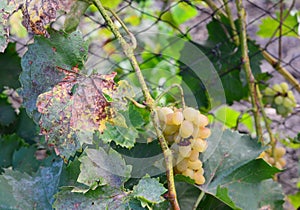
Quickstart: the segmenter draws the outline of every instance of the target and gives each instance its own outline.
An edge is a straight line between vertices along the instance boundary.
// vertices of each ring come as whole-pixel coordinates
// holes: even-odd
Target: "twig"
[[[197,200],[194,205],[192,210],[196,210],[200,202],[204,196],[205,194],[206,193],[202,190],[198,198],[197,199]]]
[[[258,98],[256,90],[255,78],[254,77],[251,70],[249,58],[248,53],[247,37],[246,30],[246,13],[242,3],[242,0],[236,0],[236,5],[238,13],[239,22],[240,38],[240,42],[242,55],[243,67],[245,71],[248,84],[250,92],[252,106],[256,130],[256,134],[259,142],[263,142],[262,129],[260,122],[260,114]]]
[[[261,50],[261,51],[263,55],[267,62],[271,65],[294,87],[295,87],[298,92],[300,93],[300,85],[296,78],[288,72],[278,61],[278,59],[276,59],[272,56],[266,51],[262,49]],[[222,15],[226,17],[228,16],[219,8],[217,6],[212,0],[204,0],[211,9],[219,15]]]
[[[277,59],[276,59],[268,53],[266,51],[262,51],[262,53],[264,57],[269,64],[274,68],[294,87],[300,94],[300,84],[297,79],[296,79],[292,76],[290,72],[280,65]]]
[[[278,64],[279,66],[282,58],[282,33],[283,17],[283,0],[280,0],[280,16],[279,31],[278,47]]]
[[[172,89],[174,88],[178,88],[180,91],[181,98],[182,108],[185,108],[185,106],[184,93],[182,87],[178,84],[173,84],[166,89],[157,97],[155,101],[156,101],[156,105],[162,97]]]
[[[229,20],[232,31],[233,36],[232,38],[234,42],[237,45],[235,46],[239,46],[239,38],[237,32],[237,28],[236,30],[235,24],[233,19],[231,10],[228,4],[229,2],[229,0],[223,0],[223,2],[225,6],[225,10]]]
[[[136,74],[142,89],[145,99],[145,103],[150,110],[151,114],[151,118],[158,138],[162,149],[165,161],[166,167],[166,172],[168,184],[168,197],[173,209],[178,210],[180,209],[177,199],[175,185],[174,181],[173,166],[172,159],[173,161],[172,153],[168,146],[166,141],[160,128],[158,117],[156,110],[156,105],[154,100],[151,95],[147,86],[144,78],[142,74],[136,58],[133,51],[133,47],[129,44],[126,41],[123,37],[120,32],[114,24],[110,17],[107,13],[100,0],[93,0],[93,2],[98,9],[101,14],[114,35],[115,35],[122,47],[125,54],[129,60]]]

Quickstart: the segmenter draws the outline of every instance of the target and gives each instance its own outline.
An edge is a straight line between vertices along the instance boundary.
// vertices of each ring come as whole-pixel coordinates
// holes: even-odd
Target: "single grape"
[[[288,113],[287,107],[286,109],[283,105],[280,105],[276,107],[276,109],[277,113],[283,116],[286,116]]]
[[[165,116],[165,121],[164,121],[166,125],[174,125],[173,121],[173,117],[174,113],[170,113]]]
[[[284,158],[280,158],[278,161],[281,166],[284,167],[286,164],[286,160]]]
[[[273,157],[269,157],[267,161],[269,164],[274,165],[275,163],[275,161]]]
[[[289,88],[288,84],[286,82],[282,82],[280,85],[283,93],[287,93],[287,92]]]
[[[163,133],[166,135],[171,135],[175,133],[177,131],[178,131],[179,126],[173,125],[166,125],[164,129],[163,128]]]
[[[190,162],[191,161],[195,161],[199,159],[199,152],[193,149],[192,148],[191,153],[189,157]]]
[[[202,168],[202,162],[198,159],[195,161],[190,161],[189,159],[188,164],[188,168],[195,170],[197,170],[201,168]]]
[[[182,175],[189,177],[192,179],[194,178],[194,171],[191,169],[187,168],[186,170],[182,172]]]
[[[204,127],[200,127],[199,129],[199,133],[198,137],[202,139],[204,139],[208,138],[211,134],[211,130],[208,128]]]
[[[194,119],[196,115],[197,110],[193,109],[195,108],[190,107],[186,107],[183,111],[183,113],[184,119],[192,122]]]
[[[276,147],[274,150],[274,156],[277,160],[278,159],[285,155],[286,151],[287,150],[283,147]]]
[[[183,146],[179,145],[179,154],[183,157],[189,157],[191,153],[191,145]]]
[[[272,88],[268,87],[265,89],[265,95],[270,96],[272,96],[276,95],[276,90],[275,92]]]
[[[193,129],[194,127],[192,135],[194,138],[197,138],[199,134],[199,126],[195,125],[194,124]]]
[[[185,171],[188,167],[188,160],[186,158],[182,159],[176,166],[176,169],[180,172],[181,172]]]
[[[273,87],[273,90],[279,93],[282,93],[283,91],[280,85],[279,84],[275,84]]]
[[[204,127],[208,125],[209,124],[209,120],[208,117],[202,114],[201,113],[198,117],[200,118],[200,123],[197,125],[200,127]]]
[[[199,152],[204,152],[206,150],[207,146],[207,142],[199,138],[198,137],[195,141],[195,143],[193,145],[193,149]]]
[[[291,90],[287,92],[288,98],[289,98],[296,104],[297,103],[293,93]]]
[[[293,102],[289,97],[285,97],[283,100],[283,105],[288,108],[290,107],[294,107],[294,103]]]
[[[179,112],[175,112],[172,116],[172,123],[176,125],[179,125],[183,122],[184,118],[183,113],[178,111]]]
[[[279,95],[280,96],[276,96],[274,100],[275,104],[277,105],[281,105],[283,102],[284,97],[283,99],[283,97]]]
[[[197,172],[194,173],[194,178],[195,182],[197,185],[201,185],[205,183],[205,179],[203,175],[197,171]]]
[[[193,123],[189,122],[191,121],[185,120],[184,120],[180,126],[179,133],[183,138],[187,138],[192,135],[194,129],[193,127]]]
[[[163,108],[159,108],[157,111],[158,117],[160,121],[166,122],[166,115],[174,112],[173,111],[171,108],[167,107],[161,107]]]

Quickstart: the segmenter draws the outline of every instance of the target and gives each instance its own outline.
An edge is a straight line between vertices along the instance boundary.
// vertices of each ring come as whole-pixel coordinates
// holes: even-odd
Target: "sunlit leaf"
[[[270,18],[272,17],[267,17],[263,19],[261,25],[259,25],[259,29],[257,33],[257,35],[258,35],[264,38],[268,38],[272,37],[275,33],[275,37],[278,37],[280,34],[278,28],[280,24],[280,14],[278,11],[276,14],[276,19]],[[283,22],[282,25],[282,35],[284,36],[299,37],[298,26],[299,28],[299,18],[300,14],[299,12],[294,14],[289,13],[289,15],[287,10],[286,10],[282,13],[283,17],[287,16]],[[276,30],[276,34],[275,31],[275,29]]]
[[[160,183],[159,183],[158,179],[151,178],[150,176],[144,176],[139,182],[133,189],[133,196],[141,201],[143,207],[147,205],[147,203],[152,204],[156,204],[161,202],[164,200],[161,195],[167,191],[167,189]]]

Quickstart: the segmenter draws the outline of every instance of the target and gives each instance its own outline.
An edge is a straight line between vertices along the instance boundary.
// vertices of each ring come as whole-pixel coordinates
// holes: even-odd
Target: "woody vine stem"
[[[162,149],[165,161],[166,168],[166,172],[168,184],[168,198],[170,202],[173,209],[178,210],[180,209],[177,199],[175,186],[174,181],[173,167],[172,158],[172,153],[167,144],[159,125],[157,112],[155,111],[156,105],[154,100],[151,95],[147,86],[144,78],[142,74],[136,58],[134,54],[134,47],[128,43],[126,41],[123,37],[118,29],[115,25],[110,17],[107,13],[100,0],[93,0],[94,5],[95,5],[110,28],[112,32],[118,40],[122,47],[125,54],[129,60],[136,74],[142,89],[145,100],[146,105],[149,109],[151,113],[151,117],[154,127]]]

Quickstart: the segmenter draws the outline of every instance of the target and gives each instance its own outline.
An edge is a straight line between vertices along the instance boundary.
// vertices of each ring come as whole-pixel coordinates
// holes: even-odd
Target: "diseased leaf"
[[[100,148],[98,150],[94,149],[85,149],[86,156],[79,157],[79,161],[81,162],[80,173],[77,181],[81,183],[85,184],[90,187],[95,188],[93,187],[108,185],[115,188],[119,188],[123,186],[125,181],[127,181],[130,176],[132,166],[126,164],[119,153],[111,149],[106,153],[104,149]]]
[[[93,135],[96,130],[101,132],[104,130],[106,121],[113,118],[113,113],[111,107],[111,103],[107,102],[103,94],[104,93],[111,95],[116,88],[115,84],[113,80],[115,73],[108,75],[98,75],[96,74],[89,77],[82,75],[77,76],[76,74],[70,73],[67,77],[50,91],[39,95],[37,102],[38,111],[41,113],[40,123],[41,131],[45,136],[48,143],[54,145],[56,149],[56,153],[64,157],[68,158],[74,154],[84,143],[91,144],[93,139]]]
[[[5,173],[0,176],[0,208],[3,209],[52,209],[52,204],[54,200],[53,195],[57,192],[58,188],[59,179],[63,163],[61,160],[59,161],[52,162],[52,164],[46,167],[40,168],[38,172],[33,176],[29,176],[28,174],[19,172],[20,171],[14,171],[10,169],[5,169]]]
[[[5,50],[8,43],[9,30],[8,25],[8,19],[13,12],[16,11],[22,1],[23,0],[3,0],[1,1],[0,2],[0,12],[1,10],[0,17],[0,53],[5,51],[3,50]]]
[[[31,30],[35,34],[42,35],[49,38],[50,36],[46,29],[46,25],[55,20],[57,15],[57,11],[60,10],[69,11],[71,7],[71,6],[74,2],[74,0],[66,0],[62,1],[58,0],[49,0],[45,1],[41,0],[28,0],[30,1],[25,1],[22,9],[23,15],[23,19],[22,24],[28,29],[26,30]]]
[[[36,110],[36,99],[40,94],[50,90],[55,85],[61,81],[65,76],[64,72],[58,70],[57,67],[68,69],[72,69],[75,67],[81,69],[85,60],[86,60],[88,46],[84,41],[80,32],[77,31],[68,35],[63,33],[64,32],[50,31],[51,38],[47,39],[43,37],[35,37],[35,42],[31,45],[29,45],[28,50],[22,58],[21,62],[23,71],[20,76],[20,80],[22,87],[20,91],[24,101],[24,105],[30,117],[32,116],[37,123],[39,119],[39,115]]]
[[[55,209],[73,210],[74,208],[77,210],[87,210],[85,209],[94,210],[111,209],[118,210],[122,210],[129,209],[129,201],[126,194],[120,190],[108,187],[102,187],[92,191],[90,191],[84,194],[80,193],[71,192],[70,188],[61,191],[55,195],[56,200],[53,205]]]
[[[150,204],[156,204],[164,201],[163,197],[161,195],[167,191],[167,189],[157,180],[159,179],[151,178],[148,174],[148,176],[143,177],[136,186],[133,187],[133,196],[141,201],[143,207],[144,207]]]

